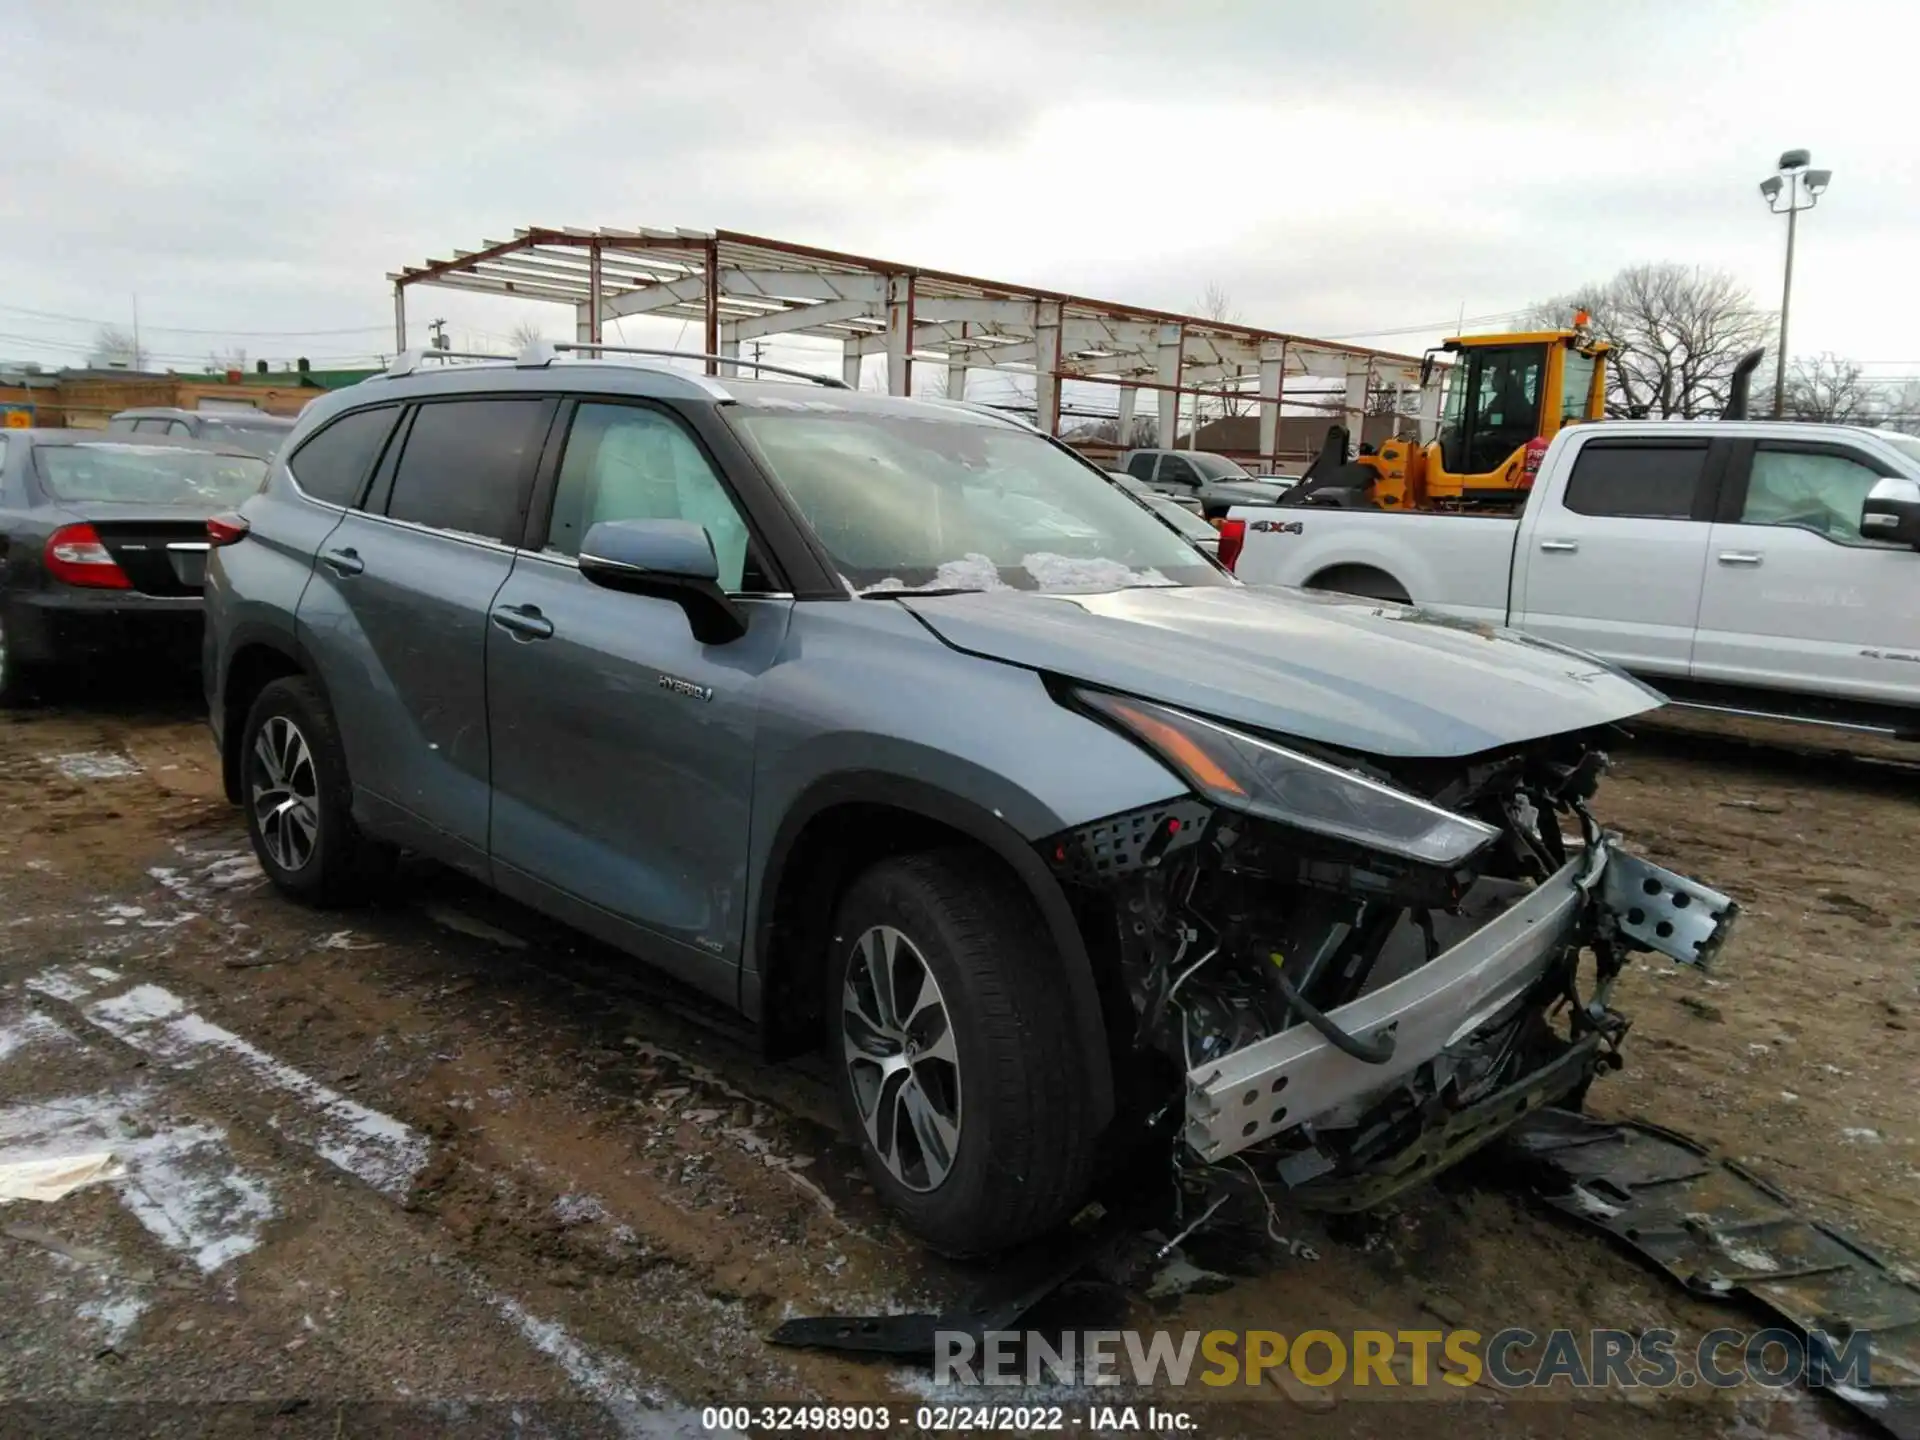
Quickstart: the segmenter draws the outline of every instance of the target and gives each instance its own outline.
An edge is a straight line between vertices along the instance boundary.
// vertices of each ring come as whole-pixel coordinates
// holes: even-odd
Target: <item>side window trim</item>
[[[582,406],[618,406],[652,412],[678,428],[693,444],[747,531],[747,571],[757,571],[766,579],[769,589],[730,592],[743,597],[788,593],[788,582],[732,480],[697,427],[670,405],[635,396],[582,394],[565,397],[543,450],[523,532],[522,550],[548,558],[573,560],[547,548],[553,508],[566,450]]]
[[[398,420],[391,428],[379,455],[357,492],[354,501],[348,508],[364,513],[384,516],[393,481],[393,475],[411,429],[418,405],[409,404],[404,407]]]

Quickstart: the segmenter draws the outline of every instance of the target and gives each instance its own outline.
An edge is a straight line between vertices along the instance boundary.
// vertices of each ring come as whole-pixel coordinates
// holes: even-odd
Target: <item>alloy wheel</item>
[[[274,715],[267,719],[256,736],[251,757],[251,803],[261,840],[274,862],[287,872],[298,872],[314,858],[319,832],[318,779],[310,748],[299,728],[286,716]]]
[[[908,1189],[923,1193],[936,1189],[948,1176],[957,1154],[961,1130],[961,1077],[951,1018],[939,985],[924,957],[907,936],[892,926],[875,926],[859,938],[848,961],[842,1001],[844,1059],[858,1113],[870,1144],[889,1172]]]

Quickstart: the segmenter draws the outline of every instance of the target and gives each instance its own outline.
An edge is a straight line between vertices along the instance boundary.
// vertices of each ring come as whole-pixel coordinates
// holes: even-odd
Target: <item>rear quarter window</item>
[[[369,473],[385,444],[399,414],[399,407],[390,405],[352,412],[337,419],[306,440],[287,462],[299,489],[312,498],[343,507],[357,504]]]
[[[1708,448],[1705,443],[1629,444],[1590,442],[1578,451],[1563,500],[1564,508],[1583,515],[1688,520],[1694,516],[1704,477]]]

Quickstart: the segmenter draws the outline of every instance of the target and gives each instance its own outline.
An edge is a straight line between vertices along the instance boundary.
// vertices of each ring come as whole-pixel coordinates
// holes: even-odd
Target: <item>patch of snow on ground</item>
[[[93,751],[68,753],[42,757],[45,762],[52,766],[67,778],[80,781],[124,778],[141,774],[141,767],[128,756],[114,751]]]
[[[0,1019],[0,1062],[4,1062],[15,1054],[35,1046],[50,1043],[73,1044],[74,1036],[50,1017],[38,1011],[25,1011]]]
[[[130,1212],[165,1246],[189,1257],[208,1274],[258,1247],[262,1227],[275,1213],[269,1186],[237,1166],[220,1127],[203,1123],[165,1125],[164,1107],[154,1105],[151,1091],[136,1089],[116,1094],[80,1096],[0,1108],[0,1164],[108,1149],[123,1164],[125,1173],[111,1183]]]
[[[53,999],[73,1003],[85,998],[106,984],[114,983],[119,977],[117,972],[101,966],[77,967],[50,967],[27,979],[24,983],[27,989]]]
[[[278,1091],[297,1102],[301,1110],[280,1122],[281,1130],[342,1170],[393,1198],[404,1198],[429,1155],[428,1139],[400,1121],[355,1101],[263,1051],[236,1034],[186,1010],[185,1002],[160,986],[139,985],[120,996],[95,1002],[82,1010],[88,1021],[154,1058],[189,1067],[217,1057],[233,1066],[248,1089]]]

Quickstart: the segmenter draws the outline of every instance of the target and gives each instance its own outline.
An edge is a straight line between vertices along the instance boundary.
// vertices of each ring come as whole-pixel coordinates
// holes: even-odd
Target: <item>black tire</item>
[[[390,867],[394,853],[390,847],[362,836],[351,815],[351,791],[344,751],[330,708],[311,680],[290,676],[267,684],[252,703],[242,730],[240,761],[242,803],[253,848],[265,873],[283,893],[315,906],[333,906],[361,900]],[[266,757],[272,751],[291,757],[284,738],[288,727],[304,749],[306,759],[289,758],[277,788]],[[296,809],[313,822],[306,850],[285,838],[305,833],[308,827],[280,812],[287,799],[273,802],[276,795],[303,801]]]
[[[1008,875],[979,853],[956,848],[877,862],[853,883],[840,904],[826,975],[825,1013],[829,1018],[829,1053],[845,1117],[881,1197],[935,1250],[954,1255],[990,1254],[1039,1235],[1069,1219],[1084,1201],[1093,1173],[1096,1145],[1083,1064],[1061,963],[1033,906]],[[899,964],[910,975],[917,958],[936,981],[957,1052],[957,1141],[943,1178],[928,1187],[932,1164],[916,1141],[923,1164],[897,1177],[863,1118],[847,1037],[861,1022],[849,1020],[843,1000],[850,971],[858,980],[870,973],[862,939],[890,926],[918,955]],[[907,1071],[932,1104],[946,1091],[945,1063],[926,1052]],[[868,1094],[885,1111],[886,1088]],[[875,1067],[869,1061],[862,1071],[870,1088]]]

